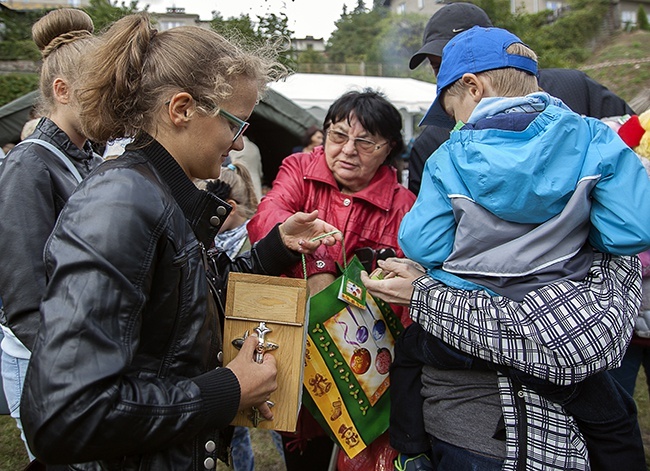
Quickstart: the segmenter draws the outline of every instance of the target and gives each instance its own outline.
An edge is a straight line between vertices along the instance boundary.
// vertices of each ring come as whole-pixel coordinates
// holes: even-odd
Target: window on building
[[[399,14],[405,14],[406,12],[406,4],[404,3],[400,3],[397,7],[396,12]]]
[[[183,23],[179,21],[161,21],[160,24],[160,30],[163,31],[171,29],[177,27],[183,26]]]
[[[424,7],[424,0],[418,0],[418,9],[422,10]]]
[[[635,11],[622,11],[621,14],[621,20],[622,24],[636,24],[637,20],[637,16]]]
[[[554,11],[559,10],[563,7],[563,3],[562,2],[552,1],[547,1],[546,4],[546,9],[549,10]]]

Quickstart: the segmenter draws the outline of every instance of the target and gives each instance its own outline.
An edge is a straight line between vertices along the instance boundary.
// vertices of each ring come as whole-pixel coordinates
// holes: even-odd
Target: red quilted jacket
[[[254,217],[249,222],[247,227],[251,243],[261,239],[278,223],[285,221],[288,217],[298,211],[309,212],[318,209],[319,217],[342,231],[344,238],[343,243],[328,247],[323,245],[313,254],[306,257],[307,276],[319,273],[331,273],[337,275],[336,261],[343,266],[342,248],[345,247],[347,262],[351,259],[356,249],[363,247],[378,249],[389,247],[394,249],[398,257],[404,257],[398,245],[397,236],[402,217],[409,211],[415,200],[415,195],[398,183],[395,168],[384,165],[380,167],[368,187],[352,195],[342,193],[326,163],[323,147],[316,147],[312,153],[299,153],[291,155],[284,159],[271,189],[262,200]],[[295,278],[304,277],[302,264],[297,264],[288,275]]]

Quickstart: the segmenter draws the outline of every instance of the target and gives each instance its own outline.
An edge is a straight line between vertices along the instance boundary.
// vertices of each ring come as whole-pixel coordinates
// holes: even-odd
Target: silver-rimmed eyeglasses
[[[354,138],[353,141],[355,147],[359,152],[368,153],[372,153],[378,150],[387,144],[389,141],[379,144],[371,140],[363,138]],[[340,131],[331,129],[327,131],[327,137],[333,144],[340,145],[345,145],[351,138],[346,134]]]

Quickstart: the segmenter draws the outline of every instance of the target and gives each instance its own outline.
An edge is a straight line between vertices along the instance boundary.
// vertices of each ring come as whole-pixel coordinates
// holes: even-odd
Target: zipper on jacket
[[[518,444],[518,452],[516,470],[519,471],[526,471],[527,455],[527,422],[526,403],[524,399],[525,393],[523,390],[522,384],[511,379],[512,388],[517,417],[517,422],[518,434],[517,438]]]
[[[210,358],[214,358],[218,367],[223,366],[222,362],[218,360],[218,354],[223,348],[223,334],[225,315],[225,308],[221,299],[222,290],[217,287],[221,284],[217,265],[214,259],[205,248],[204,244],[199,241],[198,243],[201,251],[206,278],[208,286],[208,296],[212,299],[215,304],[216,314],[212,328],[214,329],[215,334],[210,342]]]
[[[218,272],[216,264],[213,258],[209,255],[202,242],[198,242],[200,247],[203,260],[203,263],[210,291],[217,304],[218,312],[220,316],[225,316],[225,307],[221,300],[221,289],[218,288]]]

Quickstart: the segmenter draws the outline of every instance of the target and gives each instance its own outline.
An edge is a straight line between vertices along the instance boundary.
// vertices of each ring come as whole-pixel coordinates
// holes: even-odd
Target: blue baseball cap
[[[538,76],[538,66],[536,61],[530,58],[505,52],[507,48],[514,43],[523,43],[517,36],[504,29],[475,26],[470,29],[457,35],[449,41],[443,50],[441,66],[437,78],[437,95],[435,100],[420,123],[420,124],[450,127],[454,125],[450,117],[445,113],[440,102],[443,91],[467,73],[478,73],[501,68],[512,67],[529,73]]]

